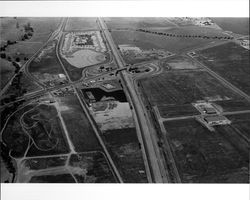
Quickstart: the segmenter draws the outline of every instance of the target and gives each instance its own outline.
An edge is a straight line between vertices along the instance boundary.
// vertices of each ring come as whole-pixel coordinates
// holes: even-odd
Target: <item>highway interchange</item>
[[[140,96],[141,96],[137,85],[137,79],[141,76],[147,76],[147,74],[140,74],[135,76],[131,76],[126,69],[128,69],[107,27],[105,22],[102,18],[98,18],[98,24],[103,35],[105,41],[112,53],[112,58],[116,63],[118,68],[111,71],[102,73],[94,77],[86,77],[76,81],[71,80],[59,56],[66,24],[68,19],[67,18],[62,20],[59,26],[50,36],[44,44],[20,69],[32,80],[43,87],[41,90],[28,93],[20,97],[14,101],[1,106],[2,108],[7,107],[18,101],[34,99],[43,95],[62,88],[71,86],[79,101],[83,110],[86,114],[102,147],[113,170],[118,180],[122,183],[123,181],[120,174],[113,161],[101,137],[100,137],[98,129],[84,101],[81,93],[78,88],[83,87],[83,83],[87,83],[92,80],[96,80],[105,77],[110,76],[111,73],[116,74],[121,81],[121,83],[124,87],[125,93],[131,105],[139,140],[142,146],[142,150],[147,176],[149,182],[163,183],[170,182],[170,179],[162,153],[158,145],[158,140],[154,122],[149,112],[146,108]],[[65,72],[68,82],[64,84],[53,87],[48,87],[43,85],[28,72],[28,66],[38,54],[48,43],[54,39],[58,40],[56,48],[56,54],[60,64]],[[205,69],[209,73],[218,80],[241,96],[250,101],[250,97],[246,94],[201,63],[194,58],[188,56]],[[169,147],[166,147],[169,154],[169,158],[172,162],[176,177],[176,182],[181,182]],[[0,95],[4,94],[13,81],[14,75],[1,91]],[[168,120],[176,120],[174,119],[157,119],[161,121]],[[159,69],[151,73],[161,73]],[[225,114],[235,114],[238,112],[231,112],[229,113],[222,113]],[[218,45],[222,42],[217,42],[214,46]],[[196,117],[194,116],[186,116],[189,117]],[[227,43],[224,40],[223,43]],[[244,112],[250,112],[249,110]]]

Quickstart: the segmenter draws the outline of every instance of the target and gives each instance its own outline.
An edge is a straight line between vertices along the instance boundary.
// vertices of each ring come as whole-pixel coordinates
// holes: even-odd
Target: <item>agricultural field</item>
[[[142,49],[143,50],[158,49],[165,50],[174,53],[180,53],[196,48],[201,47],[205,45],[214,43],[214,40],[210,39],[193,38],[173,37],[167,37],[163,35],[152,34],[143,32],[135,31],[129,31],[125,30],[127,31],[112,31],[111,33],[113,38],[116,45],[130,45],[138,47]]]
[[[217,126],[214,132],[209,131],[208,129],[202,126],[199,122],[194,119],[190,119],[186,120],[170,121],[163,123],[168,134],[167,135],[179,174],[182,182],[187,183],[248,183],[249,179],[249,160],[248,153],[249,149],[248,144],[231,126],[235,126],[233,122],[232,125]]]
[[[96,21],[97,19],[98,18],[86,17],[82,18],[78,17],[73,17],[68,19],[67,24],[65,28],[65,31],[69,31],[67,32],[73,31],[77,31],[90,30],[94,30],[99,29],[99,27]]]
[[[113,29],[128,29],[147,28],[170,28],[175,27],[175,25],[170,22],[169,22],[167,18],[160,18],[140,17],[142,18],[133,17],[119,18],[113,17],[111,18],[104,18],[105,22],[106,23],[108,28]]]
[[[250,81],[249,83],[250,78],[249,55],[249,50],[246,49],[237,44],[233,43],[228,43],[222,45],[202,50],[197,52],[199,56],[196,58],[203,63],[215,72],[237,87],[250,96]]]
[[[94,131],[87,117],[83,111],[77,98],[74,94],[69,96],[61,97],[56,100],[59,102],[60,111],[64,121],[70,137],[75,148],[75,151],[78,152],[93,151],[100,150],[101,148]]]

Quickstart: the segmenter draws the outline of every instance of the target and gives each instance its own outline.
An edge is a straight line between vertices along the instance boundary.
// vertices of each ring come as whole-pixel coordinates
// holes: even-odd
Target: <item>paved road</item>
[[[89,121],[91,125],[92,126],[96,136],[102,147],[113,170],[117,178],[120,183],[123,183],[123,181],[120,174],[111,157],[102,139],[99,134],[98,130],[86,107],[86,106],[80,97],[80,95],[74,84],[71,84],[78,99],[81,106]],[[72,82],[69,75],[68,75],[67,71],[60,58],[59,51],[60,53],[61,42],[63,34],[62,31],[59,35],[59,42],[57,43],[56,50],[56,54],[60,64],[62,67],[70,83],[72,83]]]
[[[54,38],[59,32],[62,28],[63,23],[63,19],[62,21],[58,28],[53,32],[51,34],[48,39],[35,53],[35,54],[32,55],[27,62],[26,62],[21,66],[20,71],[26,68],[26,66],[28,66],[31,62],[49,42],[54,39]],[[4,87],[0,92],[0,96],[2,96],[11,84],[14,79],[16,75],[15,73],[12,77],[7,83]]]
[[[138,121],[141,125],[141,130],[142,138],[144,138],[144,144],[143,144],[147,150],[148,154],[149,164],[152,170],[151,172],[152,172],[151,176],[153,177],[154,182],[161,183],[165,182],[163,180],[164,178],[162,174],[161,175],[161,170],[159,164],[159,155],[157,155],[157,151],[155,148],[154,142],[152,141],[151,134],[152,134],[150,131],[151,129],[145,114],[146,113],[141,105],[133,86],[127,75],[124,71],[121,71],[121,76],[127,88],[129,97],[132,101],[133,106],[136,111],[136,116]],[[119,68],[123,68],[124,64],[119,54],[116,46],[104,22],[100,17],[98,20],[101,28],[112,51],[115,59]]]

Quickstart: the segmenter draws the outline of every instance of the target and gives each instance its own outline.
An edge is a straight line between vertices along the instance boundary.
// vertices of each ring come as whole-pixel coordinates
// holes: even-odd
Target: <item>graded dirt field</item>
[[[227,125],[223,126],[218,126],[214,132],[209,131],[208,129],[202,126],[199,122],[194,119],[182,120],[165,122],[164,125],[168,133],[167,137],[170,143],[171,149],[173,153],[179,174],[182,182],[187,183],[248,183],[249,179],[249,159],[248,154],[249,148],[246,142],[239,136],[237,132]]]
[[[212,39],[191,38],[173,37],[167,37],[163,35],[159,35],[141,32],[135,31],[112,31],[111,33],[115,43],[118,45],[127,44],[134,45],[142,49],[148,50],[153,48],[158,49],[162,49],[175,53],[180,53],[196,48],[201,47],[207,44],[214,42]]]
[[[175,27],[175,25],[170,22],[165,18],[160,18],[142,17],[141,18],[135,17],[127,17],[119,18],[113,17],[111,18],[104,18],[105,22],[106,23],[108,28],[113,29],[128,29],[147,28],[152,28],[156,27],[167,28]]]
[[[65,124],[72,142],[75,148],[75,151],[79,152],[92,151],[98,150],[102,149],[95,135],[95,133],[87,117],[83,111],[78,100],[76,96],[72,95],[70,96],[62,97],[58,99],[59,105],[61,108],[61,112],[63,120],[64,118]]]
[[[144,162],[142,156],[141,149],[140,149],[135,128],[125,128],[123,129],[116,129],[105,131],[103,135],[104,140],[113,160],[119,171],[125,183],[147,183],[147,178],[145,170]]]
[[[104,54],[91,50],[86,49],[82,50],[77,51],[70,56],[65,56],[65,59],[73,66],[79,68],[84,68],[84,67],[98,64],[103,62],[107,59],[106,58]]]
[[[175,57],[165,59],[160,62],[160,66],[165,70],[188,70],[201,69],[201,66],[196,63],[187,57],[181,56],[173,56]]]
[[[249,55],[249,50],[246,49],[237,44],[231,42],[229,43],[214,47],[197,52],[200,57],[196,58],[207,66],[212,70],[240,89],[244,92],[250,95],[250,78]]]
[[[87,17],[82,18],[80,17],[72,17],[68,19],[67,24],[65,28],[65,31],[77,31],[88,30],[99,29],[99,27],[97,23],[96,22],[97,18]]]

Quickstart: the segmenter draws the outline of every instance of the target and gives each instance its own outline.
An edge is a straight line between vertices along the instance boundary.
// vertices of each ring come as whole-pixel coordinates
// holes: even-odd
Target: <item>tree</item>
[[[16,62],[20,62],[20,58],[18,56],[15,60]]]
[[[6,58],[6,54],[5,53],[1,53],[1,58],[5,59]]]

